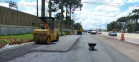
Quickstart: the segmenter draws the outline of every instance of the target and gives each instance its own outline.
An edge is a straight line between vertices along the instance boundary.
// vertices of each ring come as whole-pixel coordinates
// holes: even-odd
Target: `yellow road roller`
[[[59,39],[59,30],[55,29],[54,28],[54,18],[52,17],[39,17],[42,21],[43,24],[39,24],[41,25],[41,29],[35,29],[35,26],[33,32],[33,36],[34,38],[33,39],[36,44],[49,44],[50,42],[55,40],[56,41],[60,40]]]
[[[82,35],[82,28],[78,28],[77,31],[77,35]]]

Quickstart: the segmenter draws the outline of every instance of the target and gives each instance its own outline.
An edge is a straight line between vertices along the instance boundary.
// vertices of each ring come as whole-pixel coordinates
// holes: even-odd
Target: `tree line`
[[[61,22],[60,25],[60,32],[62,32],[62,24],[66,24],[75,28],[76,30],[77,26],[75,25],[79,25],[75,23],[73,19],[71,19],[72,16],[70,15],[75,13],[73,12],[78,9],[80,9],[80,11],[83,5],[82,3],[81,5],[81,0],[49,0],[49,5],[48,3],[49,11],[48,9],[49,15],[50,18],[53,11],[54,12],[58,12],[58,10],[61,10],[61,12],[57,13],[54,18],[55,18],[57,22]],[[66,12],[66,16],[64,17],[63,13]],[[73,28],[72,31],[73,33]]]
[[[108,24],[107,25],[107,31],[110,31],[116,28],[117,29],[122,30],[124,33],[126,30],[130,33],[137,33],[139,30],[139,25],[138,21],[139,17],[139,9],[134,9],[134,11],[133,9],[131,13],[129,13],[129,15],[122,17],[118,18],[117,20],[112,22]]]

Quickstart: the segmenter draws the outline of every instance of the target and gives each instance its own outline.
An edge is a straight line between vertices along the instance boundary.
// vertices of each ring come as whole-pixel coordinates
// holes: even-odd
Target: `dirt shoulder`
[[[105,43],[111,46],[117,50],[122,53],[126,56],[137,62],[139,62],[139,45],[137,45],[123,41],[113,38],[101,35],[92,35],[95,37],[99,39]]]

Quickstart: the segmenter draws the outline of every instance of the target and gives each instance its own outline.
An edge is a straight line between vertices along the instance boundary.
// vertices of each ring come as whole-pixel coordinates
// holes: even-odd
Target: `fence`
[[[33,23],[34,21],[34,26],[39,28],[40,27],[41,19],[36,16],[22,12],[15,10],[0,6],[0,35],[6,35],[13,34],[28,33],[32,33],[33,29]],[[71,27],[67,25],[63,24],[63,31],[71,31]],[[54,22],[55,28],[59,30],[60,28],[60,22]]]

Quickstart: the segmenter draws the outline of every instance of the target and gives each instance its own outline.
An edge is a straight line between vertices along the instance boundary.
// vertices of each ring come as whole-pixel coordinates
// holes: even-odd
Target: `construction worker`
[[[48,25],[46,20],[44,20],[43,25],[44,23],[43,28],[46,29],[47,29]]]

